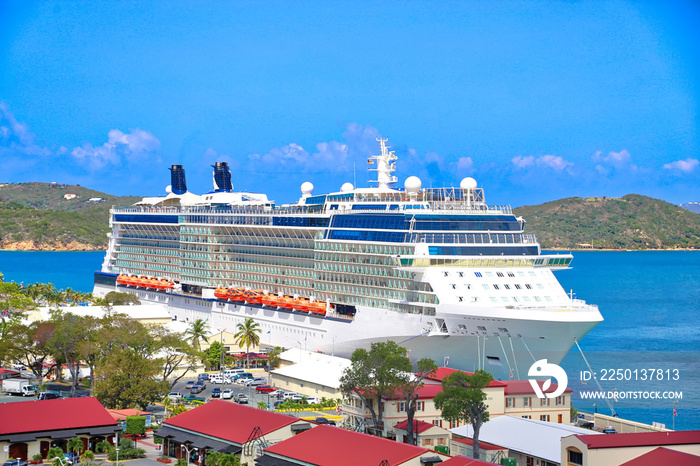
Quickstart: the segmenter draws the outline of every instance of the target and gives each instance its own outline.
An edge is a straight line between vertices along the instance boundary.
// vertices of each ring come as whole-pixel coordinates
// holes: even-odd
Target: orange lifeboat
[[[226,293],[227,299],[228,299],[232,301],[243,301],[243,294],[245,291],[245,289],[241,287],[235,287],[233,288],[229,288]]]
[[[261,304],[271,307],[275,307],[278,305],[277,302],[279,297],[276,295],[272,293],[268,293],[268,294],[263,295],[261,299]]]
[[[327,314],[326,313],[326,305],[324,302],[316,301],[315,301],[308,304],[308,308],[309,312],[316,314],[323,315]]]
[[[219,299],[226,300],[227,298],[227,289],[223,287],[219,287],[217,288],[216,288],[214,293],[215,297]]]
[[[243,298],[246,303],[253,304],[261,304],[261,300],[264,294],[263,290],[248,290],[243,293]]]
[[[127,275],[119,274],[116,280],[118,284],[127,285],[128,285],[128,277]]]
[[[295,310],[304,312],[308,311],[308,309],[309,299],[300,297],[300,298],[295,299],[293,302],[293,306]]]
[[[294,298],[287,296],[279,296],[277,300],[277,306],[278,306],[284,309],[289,309],[290,311],[293,307]]]

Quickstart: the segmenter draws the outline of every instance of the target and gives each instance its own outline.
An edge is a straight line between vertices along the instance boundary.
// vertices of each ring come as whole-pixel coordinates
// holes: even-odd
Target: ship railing
[[[495,233],[491,232],[479,233],[418,233],[414,232],[406,235],[406,242],[416,243],[453,244],[537,244],[536,236],[534,234],[520,233]]]

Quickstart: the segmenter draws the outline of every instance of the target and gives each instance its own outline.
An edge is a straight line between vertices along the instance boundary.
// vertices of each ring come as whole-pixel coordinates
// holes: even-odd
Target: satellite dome
[[[346,182],[341,187],[341,192],[349,192],[354,190],[354,187],[352,183]]]
[[[462,180],[460,184],[460,188],[463,190],[471,190],[476,189],[477,185],[477,183],[475,179],[470,177],[467,177]]]
[[[419,192],[422,187],[422,183],[420,179],[416,176],[411,176],[406,179],[404,184],[406,192],[415,193]]]
[[[306,181],[308,182],[304,182],[301,186],[301,191],[303,195],[310,195],[312,194],[314,189],[314,185],[310,182]]]
[[[166,193],[170,194],[171,192],[172,194],[172,185],[167,185],[165,189]]]

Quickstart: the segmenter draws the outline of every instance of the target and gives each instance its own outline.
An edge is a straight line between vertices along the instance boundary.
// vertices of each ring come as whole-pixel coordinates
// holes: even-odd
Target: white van
[[[220,374],[210,374],[209,378],[209,382],[215,384],[223,384],[224,382],[224,378],[225,377]]]
[[[228,369],[223,372],[224,376],[228,378],[232,378],[234,375],[239,374],[245,372],[245,369]]]

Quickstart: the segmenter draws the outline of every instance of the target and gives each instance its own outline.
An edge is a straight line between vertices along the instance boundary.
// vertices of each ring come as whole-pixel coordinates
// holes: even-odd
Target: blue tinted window
[[[117,222],[144,223],[178,223],[178,215],[151,215],[129,214],[115,214],[114,219]]]

